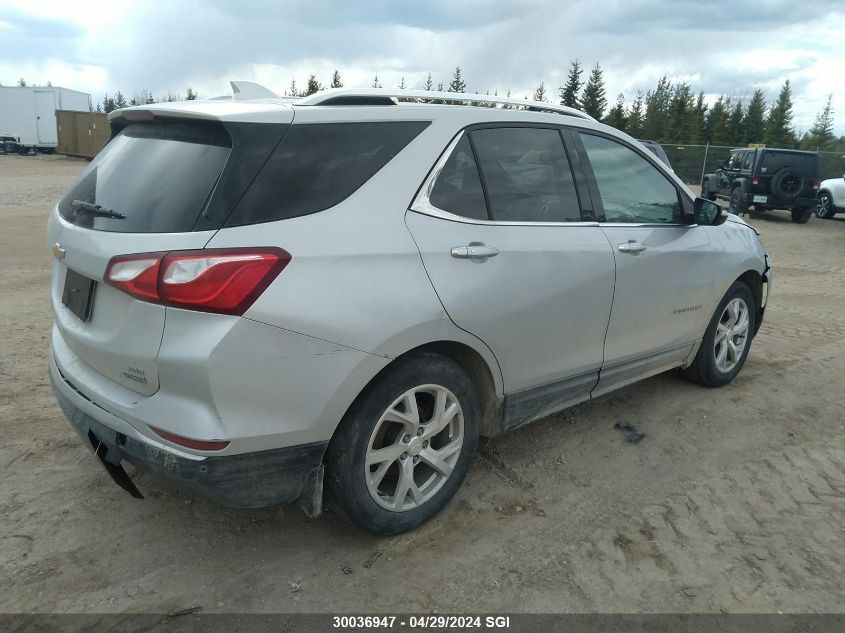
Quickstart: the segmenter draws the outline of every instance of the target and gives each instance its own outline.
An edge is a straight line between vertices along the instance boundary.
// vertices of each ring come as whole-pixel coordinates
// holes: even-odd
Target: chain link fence
[[[700,184],[704,173],[711,173],[717,169],[720,162],[728,157],[731,150],[737,148],[729,146],[672,144],[662,143],[661,146],[665,151],[676,174],[689,184]],[[845,153],[839,152],[818,152],[820,159],[820,168],[821,180],[831,178],[842,177],[845,172]]]

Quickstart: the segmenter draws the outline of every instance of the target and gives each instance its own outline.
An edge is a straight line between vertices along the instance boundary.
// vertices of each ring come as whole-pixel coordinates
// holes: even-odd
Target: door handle
[[[464,259],[470,259],[477,262],[482,262],[491,257],[498,255],[500,251],[495,247],[486,245],[479,243],[472,243],[465,246],[459,246],[451,248],[451,256],[455,258]]]
[[[633,254],[637,254],[647,249],[647,246],[639,242],[633,240],[627,241],[629,242],[619,244],[618,247],[619,252],[624,253]]]

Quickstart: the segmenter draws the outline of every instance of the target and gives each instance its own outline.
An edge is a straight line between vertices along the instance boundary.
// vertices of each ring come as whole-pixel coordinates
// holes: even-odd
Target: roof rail
[[[431,100],[473,105],[482,104],[510,105],[533,111],[557,113],[595,121],[594,118],[579,110],[566,106],[515,98],[480,94],[417,90],[396,90],[367,88],[363,89],[351,88],[339,88],[320,91],[296,101],[295,105],[382,105],[387,103],[387,99],[406,101]]]

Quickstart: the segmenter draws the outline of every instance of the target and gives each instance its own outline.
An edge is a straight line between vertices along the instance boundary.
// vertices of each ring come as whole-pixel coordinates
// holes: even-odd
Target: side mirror
[[[693,223],[696,224],[708,226],[717,224],[722,212],[721,206],[712,201],[704,198],[698,197],[694,200],[693,219]]]

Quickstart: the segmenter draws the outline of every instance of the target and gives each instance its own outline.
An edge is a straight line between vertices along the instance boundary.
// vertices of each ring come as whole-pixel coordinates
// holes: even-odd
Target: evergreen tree
[[[433,82],[431,73],[429,72],[425,83],[423,87],[424,90],[429,91],[433,90]]]
[[[643,126],[643,138],[656,141],[666,140],[669,130],[669,107],[672,94],[672,85],[665,74],[660,79],[655,90],[647,92],[645,103],[645,114]]]
[[[822,151],[832,144],[835,138],[833,132],[834,116],[832,104],[832,94],[829,94],[825,106],[817,115],[812,127],[802,140],[801,149],[815,149]]]
[[[287,92],[288,96],[296,97],[300,96],[296,84],[295,78],[293,78]]]
[[[642,138],[643,134],[644,117],[643,106],[643,94],[639,90],[635,99],[626,117],[626,132],[636,138]]]
[[[795,133],[792,127],[793,109],[790,80],[786,79],[775,103],[770,109],[765,131],[765,144],[769,147],[793,148],[796,142]]]
[[[442,81],[440,82],[438,82],[437,89],[437,91],[442,92],[444,89],[444,85]]]
[[[147,95],[145,100],[146,104],[152,104],[156,102],[151,91],[147,91]]]
[[[560,100],[560,104],[566,106],[576,108],[580,108],[579,95],[582,85],[581,76],[583,69],[577,59],[571,63],[566,83],[559,88]]]
[[[374,79],[371,87],[374,88],[382,88],[383,86],[381,82],[380,82],[377,73],[374,77]]]
[[[546,96],[546,90],[543,82],[541,81],[534,93],[533,98],[534,101],[543,102],[547,101]]]
[[[186,95],[186,100],[194,100],[198,99],[198,95],[190,86],[187,88]]]
[[[100,102],[98,101],[95,111],[99,113],[101,113],[103,112],[102,107]]]
[[[403,90],[407,89],[406,88],[404,77],[402,77],[398,86],[398,89]]]
[[[744,126],[745,110],[741,99],[739,99],[730,111],[727,121],[726,129],[727,145],[734,147],[738,147],[742,145],[744,134]]]
[[[766,105],[763,90],[758,88],[754,92],[747,108],[743,125],[744,129],[743,144],[747,145],[753,143],[763,143],[765,132],[765,125],[764,120]]]
[[[712,107],[707,114],[705,121],[705,140],[714,145],[718,145],[722,146],[729,145],[729,140],[727,128],[728,112],[730,101],[726,101],[724,96],[720,95]]]
[[[672,91],[672,95],[669,102],[668,119],[669,127],[668,138],[671,142],[680,143],[689,143],[692,135],[690,127],[691,115],[694,108],[694,101],[691,89],[689,85],[685,83],[679,83]]]
[[[624,95],[619,92],[615,105],[610,110],[604,121],[607,124],[621,131],[626,131],[626,121],[624,99]]]
[[[690,114],[689,130],[690,134],[689,142],[698,144],[704,142],[706,137],[705,128],[708,107],[705,101],[703,92],[699,92],[695,105]]]
[[[461,93],[466,92],[466,83],[463,79],[460,67],[456,67],[451,81],[448,88],[448,92]]]
[[[114,109],[121,109],[127,107],[127,102],[122,94],[119,90],[114,93]]]
[[[315,93],[321,89],[321,86],[317,80],[315,75],[311,74],[307,81],[306,87],[302,96],[307,96]]]
[[[173,102],[178,101],[178,95],[168,92],[167,96],[165,99],[166,102]]]
[[[332,79],[330,86],[332,88],[339,88],[343,87],[343,85],[339,71],[335,69],[333,74]]]
[[[17,87],[27,87],[27,83],[25,79],[22,76],[18,81],[17,85],[19,86]]]
[[[603,78],[603,73],[599,64],[597,62],[592,70],[590,75],[584,88],[582,99],[582,110],[587,114],[598,120],[602,119],[607,106],[606,91]]]

